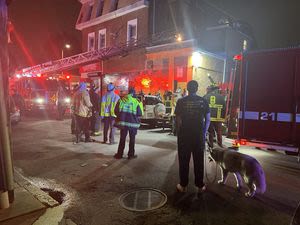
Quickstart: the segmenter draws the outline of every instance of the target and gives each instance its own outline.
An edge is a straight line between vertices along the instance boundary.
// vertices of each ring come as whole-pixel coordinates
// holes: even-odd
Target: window
[[[100,0],[98,5],[97,10],[96,17],[98,17],[102,15],[104,6],[104,0]]]
[[[111,0],[111,5],[110,12],[114,11],[118,9],[118,0]]]
[[[163,58],[162,61],[162,72],[164,75],[168,75],[169,71],[169,59],[167,58]]]
[[[178,81],[179,82],[185,82],[187,78],[187,72],[188,58],[185,56],[181,56],[179,57],[175,57],[174,60],[174,64],[175,70],[174,79]]]
[[[137,38],[137,19],[132,20],[128,21],[127,26],[127,43],[130,44],[135,44],[136,46],[137,42],[136,44]]]
[[[148,60],[146,63],[146,69],[153,69],[154,68],[154,64],[153,60]]]
[[[78,24],[80,24],[82,22],[83,18],[83,12],[81,12],[78,20]]]
[[[90,5],[89,4],[87,8],[85,22],[90,20],[91,18],[93,8],[93,4]]]
[[[99,30],[98,41],[98,49],[102,49],[106,47],[106,29],[101,29],[103,30]]]
[[[95,50],[95,33],[93,32],[94,33],[89,33],[88,36],[88,51],[92,51]]]

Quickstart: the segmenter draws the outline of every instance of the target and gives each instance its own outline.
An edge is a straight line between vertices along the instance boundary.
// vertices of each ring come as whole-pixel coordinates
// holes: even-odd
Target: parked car
[[[138,99],[143,102],[143,106],[144,114],[141,119],[141,121],[142,123],[150,125],[151,127],[155,127],[156,125],[164,120],[166,115],[166,108],[165,106],[158,96],[152,95],[141,95],[143,96],[138,96]]]

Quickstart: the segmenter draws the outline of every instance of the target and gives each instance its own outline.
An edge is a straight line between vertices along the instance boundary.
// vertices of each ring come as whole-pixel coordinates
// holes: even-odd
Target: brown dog
[[[243,179],[249,190],[249,191],[245,193],[245,197],[253,197],[257,193],[263,194],[266,190],[266,183],[264,171],[258,161],[254,158],[248,155],[243,154],[233,150],[222,148],[214,148],[210,150],[210,155],[221,168],[222,178],[218,183],[221,184],[225,184],[227,177],[229,172],[234,173],[237,183],[237,187],[240,191],[242,182]]]

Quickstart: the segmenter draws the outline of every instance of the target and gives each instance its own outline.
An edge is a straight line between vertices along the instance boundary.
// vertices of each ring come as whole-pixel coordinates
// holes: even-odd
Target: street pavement
[[[15,169],[31,183],[37,187],[50,193],[61,205],[64,211],[64,219],[70,219],[77,224],[88,225],[168,225],[219,225],[223,224],[242,225],[289,225],[300,198],[300,165],[295,157],[285,155],[281,153],[242,147],[241,152],[252,155],[261,163],[266,173],[267,185],[267,192],[263,195],[248,199],[243,194],[236,191],[234,177],[230,175],[228,182],[225,186],[218,185],[217,181],[220,177],[220,171],[213,162],[206,161],[206,181],[208,185],[208,191],[201,195],[197,195],[197,190],[193,184],[193,168],[191,163],[190,174],[190,182],[187,193],[183,194],[177,193],[175,187],[178,182],[178,163],[176,145],[176,137],[161,129],[148,129],[144,126],[138,133],[136,143],[136,153],[139,157],[131,160],[123,159],[117,160],[112,157],[117,152],[117,145],[101,144],[102,136],[95,138],[97,142],[73,144],[74,137],[70,134],[70,120],[58,121],[48,118],[25,118],[21,123],[13,127],[13,155]],[[167,203],[161,208],[145,212],[136,212],[127,210],[121,207],[119,199],[123,193],[141,188],[153,188],[164,192],[168,198]],[[119,139],[119,132],[115,140]],[[125,154],[128,148],[127,144]]]

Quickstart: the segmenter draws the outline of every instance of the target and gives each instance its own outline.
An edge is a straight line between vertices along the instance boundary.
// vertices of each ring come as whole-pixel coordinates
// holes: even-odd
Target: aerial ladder
[[[57,73],[74,68],[96,62],[100,60],[105,60],[112,57],[120,55],[124,55],[133,50],[147,46],[146,43],[140,43],[137,41],[121,45],[104,48],[99,50],[95,50],[82,53],[61,59],[40,64],[30,67],[24,68],[21,70],[16,72],[16,76],[25,76],[29,75],[31,76],[35,76],[39,74],[46,74]]]

